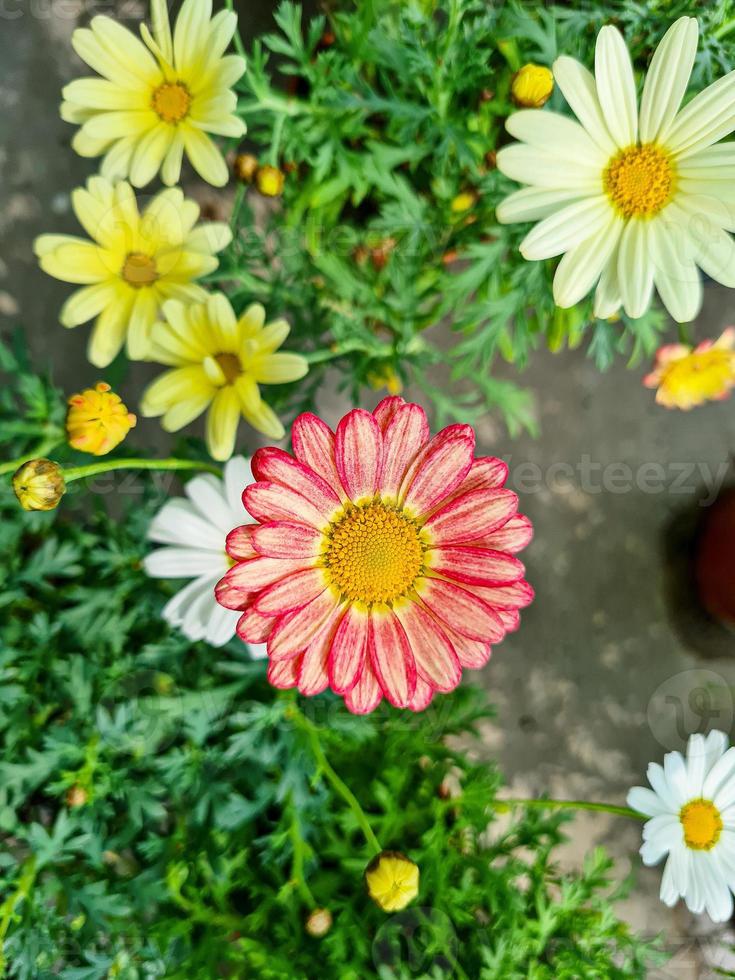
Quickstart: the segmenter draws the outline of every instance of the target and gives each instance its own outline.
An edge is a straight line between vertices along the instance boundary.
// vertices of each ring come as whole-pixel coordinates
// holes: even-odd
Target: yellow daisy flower
[[[369,895],[380,908],[387,912],[401,911],[418,896],[420,874],[418,866],[404,855],[399,852],[383,851],[372,860],[365,872],[365,881]]]
[[[214,186],[225,186],[229,172],[221,151],[207,134],[238,138],[246,133],[246,125],[235,113],[238,99],[231,88],[246,70],[245,60],[236,54],[224,55],[237,27],[237,15],[225,9],[212,18],[212,0],[184,0],[172,34],[166,0],[151,0],[152,31],[141,23],[142,44],[131,31],[106,16],[93,17],[90,27],[76,30],[71,41],[78,56],[103,77],[77,79],[64,88],[61,115],[65,121],[81,126],[73,141],[73,147],[82,157],[104,156],[101,173],[109,179],[128,178],[136,188],[148,184],[160,170],[163,182],[171,187],[179,181],[184,151],[200,176]]]
[[[644,378],[645,387],[657,389],[656,402],[666,407],[687,410],[713,400],[722,400],[728,397],[735,384],[735,328],[729,326],[716,341],[705,340],[695,348],[682,344],[670,344],[659,349],[653,371]]]
[[[277,440],[285,436],[282,424],[260,395],[259,384],[280,384],[301,379],[309,371],[306,359],[298,354],[277,352],[289,333],[289,324],[283,318],[265,325],[265,309],[259,304],[251,305],[238,320],[224,294],[213,294],[203,303],[186,305],[173,300],[163,305],[164,322],[155,324],[151,336],[150,359],[172,367],[148,387],[143,396],[141,411],[145,417],[163,416],[162,424],[166,431],[178,431],[208,409],[206,436],[209,452],[215,460],[225,461],[232,455],[240,416],[244,417],[253,428]]]
[[[122,442],[137,422],[136,416],[130,412],[119,397],[106,382],[100,382],[93,388],[89,388],[69,398],[66,426],[69,445],[76,450],[99,456],[106,455]]]
[[[215,254],[227,246],[232,238],[229,226],[221,222],[196,225],[200,209],[196,202],[186,199],[179,188],[167,189],[154,197],[142,215],[139,211],[135,195],[128,182],[115,184],[96,176],[71,195],[76,216],[93,241],[66,235],[41,235],[33,244],[43,270],[62,281],[84,285],[61,307],[60,322],[70,328],[97,318],[88,349],[89,361],[99,368],[108,366],[116,356],[127,338],[127,355],[134,360],[145,358],[151,327],[157,318],[160,306],[167,299],[201,302],[208,294],[193,281],[215,270],[219,264]]]

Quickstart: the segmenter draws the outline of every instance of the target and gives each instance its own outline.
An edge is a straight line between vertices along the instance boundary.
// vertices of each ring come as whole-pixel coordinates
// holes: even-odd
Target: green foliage
[[[703,38],[693,77],[695,89],[728,71],[732,60],[733,0],[658,0],[652,3],[489,4],[484,0],[377,0],[331,4],[331,13],[304,24],[300,6],[286,0],[275,14],[278,30],[253,43],[239,107],[263,161],[288,169],[282,207],[270,215],[263,233],[256,231],[249,199],[235,222],[241,232],[216,278],[233,279],[236,294],[253,292],[300,319],[293,338],[313,354],[312,383],[326,366],[336,367],[355,394],[391,372],[422,387],[433,401],[440,422],[451,416],[466,421],[490,408],[501,410],[511,430],[534,426],[532,396],[512,382],[492,376],[499,356],[520,369],[540,342],[553,349],[585,343],[601,370],[622,352],[635,363],[658,347],[666,318],[656,307],[636,322],[624,316],[614,323],[593,319],[591,299],[566,312],[554,307],[551,285],[555,262],[524,262],[517,248],[529,225],[500,226],[494,217],[497,204],[517,186],[494,169],[491,155],[509,140],[503,122],[514,109],[509,95],[513,73],[528,60],[549,64],[563,51],[593,66],[595,37],[601,26],[614,21],[626,33],[640,80],[657,42],[674,19],[684,13],[699,17]],[[462,192],[471,192],[475,201],[465,212],[452,210],[452,201]],[[455,335],[449,344],[435,328],[444,319]],[[569,112],[557,91],[550,107]],[[276,78],[276,70],[287,79],[287,93]]]

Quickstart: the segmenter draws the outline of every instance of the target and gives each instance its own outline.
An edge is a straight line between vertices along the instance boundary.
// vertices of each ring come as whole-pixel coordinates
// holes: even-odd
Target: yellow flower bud
[[[51,511],[57,506],[66,489],[63,470],[56,462],[40,457],[24,463],[15,473],[12,480],[13,489],[22,507],[28,511]]]
[[[376,390],[386,389],[390,395],[398,395],[402,390],[402,383],[400,378],[393,368],[389,366],[385,366],[372,371],[367,374],[367,380],[370,387]]]
[[[276,197],[281,195],[283,191],[285,179],[284,173],[276,167],[270,166],[265,166],[259,168],[256,174],[256,182],[259,192],[266,196]]]
[[[387,912],[402,911],[419,893],[419,869],[417,865],[401,853],[392,851],[383,851],[372,860],[365,871],[365,881],[369,896],[382,909]]]
[[[72,448],[98,456],[107,454],[124,440],[130,429],[137,424],[136,416],[129,412],[118,395],[112,392],[108,384],[101,382],[92,389],[87,389],[70,397],[66,423],[69,444]]]
[[[236,155],[233,168],[235,176],[237,179],[246,183],[252,183],[259,166],[257,157],[252,154],[245,153]]]
[[[554,88],[554,80],[552,72],[548,67],[529,63],[521,68],[513,77],[511,85],[511,91],[514,102],[520,107],[529,108],[541,108],[551,96]]]
[[[331,928],[333,921],[331,913],[328,909],[316,909],[311,912],[306,921],[305,926],[307,933],[316,938],[320,938],[327,934]]]
[[[463,191],[454,197],[450,206],[453,213],[460,213],[468,210],[475,204],[476,196],[472,191]]]
[[[88,801],[89,797],[87,791],[82,787],[78,785],[71,786],[66,794],[66,803],[71,808],[77,808],[85,805]]]

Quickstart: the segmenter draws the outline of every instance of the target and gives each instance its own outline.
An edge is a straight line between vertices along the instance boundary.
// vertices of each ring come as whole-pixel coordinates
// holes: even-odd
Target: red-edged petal
[[[298,674],[298,688],[303,695],[312,696],[323,692],[329,685],[329,678],[327,666],[331,645],[338,619],[339,610],[335,610],[333,615],[328,618],[312,639],[301,658]]]
[[[490,533],[505,525],[517,511],[518,499],[516,494],[511,491],[503,489],[484,490],[478,489],[458,496],[433,514],[424,527],[431,536],[433,542],[444,545],[466,543]]]
[[[225,546],[228,555],[238,561],[244,561],[256,557],[258,553],[254,549],[252,541],[252,537],[258,525],[254,524],[250,524],[233,529],[227,536]]]
[[[514,632],[519,628],[520,622],[520,615],[517,609],[497,609],[497,612],[507,632]]]
[[[383,498],[397,498],[403,480],[409,467],[418,453],[428,441],[430,436],[429,424],[423,409],[418,404],[409,403],[397,407],[384,431],[384,457],[383,470],[380,482],[380,491]]]
[[[228,608],[243,608],[235,605],[229,605],[229,601],[238,601],[238,595],[242,598],[264,589],[285,577],[304,568],[304,559],[279,559],[263,557],[259,557],[234,565],[218,583],[215,590],[217,601]]]
[[[459,661],[463,668],[470,669],[479,669],[485,666],[491,655],[492,649],[490,644],[471,639],[460,634],[453,634],[452,639]]]
[[[417,712],[426,710],[434,695],[435,691],[430,684],[425,681],[421,676],[417,676],[416,686],[414,694],[407,707],[412,711]]]
[[[335,693],[344,694],[351,690],[358,681],[362,672],[366,657],[368,626],[368,611],[352,604],[348,608],[338,626],[332,643],[329,661],[329,685]]]
[[[368,650],[370,661],[387,699],[396,707],[406,707],[414,694],[416,679],[416,667],[413,655],[403,627],[389,607],[376,605],[371,609],[368,634]]]
[[[492,586],[510,584],[522,579],[526,569],[519,560],[503,552],[477,547],[449,546],[441,546],[426,552],[428,566],[436,573],[450,577],[462,583]]]
[[[328,587],[322,568],[311,568],[299,571],[280,580],[260,593],[255,603],[255,609],[263,615],[279,616],[298,609],[302,608],[320,595]]]
[[[271,661],[268,666],[267,677],[270,684],[277,688],[283,689],[287,689],[295,687],[297,683],[297,674],[299,665],[297,657],[290,660],[285,660]]]
[[[276,621],[273,617],[266,617],[255,610],[251,605],[239,619],[237,626],[237,635],[245,642],[251,644],[258,644],[266,642],[271,633]]]
[[[497,613],[489,605],[476,595],[454,583],[434,578],[422,578],[416,584],[416,591],[431,612],[455,631],[462,633],[472,639],[484,642],[499,642],[504,637],[504,628]]]
[[[515,515],[503,526],[475,543],[481,546],[510,553],[515,553],[524,549],[531,542],[533,535],[533,527],[529,518],[523,515]]]
[[[461,667],[451,642],[433,617],[415,601],[407,600],[394,605],[394,610],[404,629],[414,656],[418,675],[437,690],[444,692],[454,690],[461,678]]]
[[[457,488],[471,467],[475,442],[474,432],[469,425],[451,425],[442,430],[419,452],[404,478],[399,494],[405,508],[420,516],[425,514]]]
[[[293,521],[321,529],[327,527],[330,519],[312,503],[300,494],[279,484],[258,482],[247,487],[243,494],[243,502],[249,513],[257,520],[264,524],[274,521]]]
[[[354,714],[362,715],[372,712],[379,704],[383,696],[382,690],[368,658],[365,663],[364,668],[356,685],[345,695],[344,700],[347,709]]]
[[[329,590],[325,590],[307,605],[278,618],[275,626],[268,640],[268,653],[271,658],[280,659],[291,657],[305,650],[314,636],[327,619],[333,614],[338,602]]]
[[[349,498],[354,502],[374,496],[382,468],[383,451],[382,434],[373,414],[361,409],[354,409],[342,418],[338,426],[335,439],[335,461],[342,484]]]
[[[302,413],[294,422],[292,429],[292,445],[294,454],[299,461],[310,468],[325,480],[328,485],[338,494],[341,500],[348,500],[342,487],[336,467],[334,454],[335,438],[334,434],[327,424],[311,413]]]
[[[510,585],[494,587],[474,587],[473,592],[494,608],[503,609],[513,609],[526,607],[533,601],[535,592],[528,582],[522,580]]]
[[[279,484],[302,495],[306,499],[322,514],[329,516],[341,508],[341,502],[336,493],[328,483],[312,469],[294,458],[282,449],[275,447],[264,447],[256,451],[252,459],[252,471],[256,479],[261,482],[269,482]]]
[[[321,550],[322,533],[314,528],[303,524],[283,521],[279,521],[261,525],[253,525],[255,530],[252,536],[252,544],[257,554],[277,558],[305,559],[317,556]]]
[[[465,493],[477,489],[496,489],[504,486],[508,476],[508,465],[502,460],[495,457],[479,457],[473,461],[473,465],[458,490]]]
[[[388,396],[379,403],[374,410],[373,414],[377,421],[382,431],[384,432],[397,410],[406,404],[404,399],[399,396]]]

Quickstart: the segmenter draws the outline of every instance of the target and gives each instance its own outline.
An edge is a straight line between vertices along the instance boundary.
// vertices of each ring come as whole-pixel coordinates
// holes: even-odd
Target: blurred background
[[[501,456],[510,463],[511,481],[536,529],[536,540],[524,555],[538,599],[524,614],[521,631],[508,637],[485,670],[473,678],[497,707],[497,719],[483,731],[483,752],[499,761],[513,795],[540,794],[623,803],[628,787],[644,781],[647,763],[683,746],[687,733],[717,727],[731,732],[735,715],[735,633],[707,618],[698,605],[692,577],[695,535],[719,491],[730,484],[735,430],[731,401],[685,413],[661,409],[640,382],[649,365],[627,368],[622,359],[601,376],[582,349],[572,353],[537,352],[522,380],[535,393],[542,436],[512,438],[489,416],[478,425],[479,452]],[[57,116],[62,85],[85,71],[69,45],[73,30],[100,12],[135,26],[147,13],[147,3],[129,0],[0,0],[0,332],[24,328],[38,369],[47,368],[67,393],[100,380],[85,358],[88,327],[65,330],[58,324],[58,310],[71,289],[39,271],[32,252],[33,238],[43,232],[77,232],[68,193],[94,171],[95,162],[79,159],[68,146],[74,131]],[[729,961],[702,918],[696,923],[681,907],[669,913],[657,900],[660,871],[642,869],[635,853],[640,843],[640,826],[600,814],[576,817],[564,858],[575,866],[595,843],[604,843],[637,880],[635,898],[626,901],[626,914],[636,929],[650,935],[662,930],[675,956],[660,977],[702,978]],[[696,339],[713,338],[735,320],[735,292],[711,285],[695,333]],[[239,3],[244,44],[271,26],[273,4],[268,0]],[[213,213],[227,218],[229,196],[199,184],[185,168],[185,189]],[[120,390],[131,410],[156,367],[133,364]],[[155,421],[141,421],[134,440],[165,451],[168,440]],[[332,424],[346,407],[326,392],[320,408]]]

